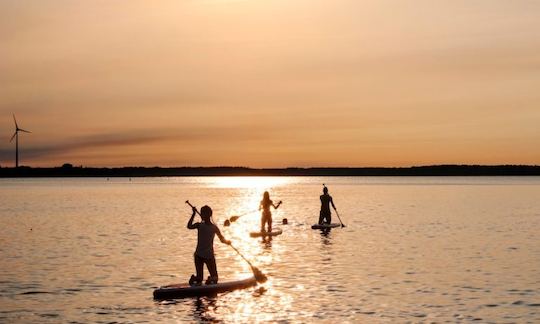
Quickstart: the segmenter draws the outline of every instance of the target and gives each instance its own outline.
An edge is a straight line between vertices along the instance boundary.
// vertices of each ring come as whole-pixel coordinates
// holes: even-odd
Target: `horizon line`
[[[277,170],[298,169],[302,169],[306,170],[311,169],[401,169],[414,168],[437,167],[540,167],[540,164],[512,164],[508,163],[496,164],[465,164],[453,163],[431,164],[427,164],[400,166],[307,166],[267,167],[256,167],[246,166],[224,165],[202,166],[161,166],[157,165],[151,166],[134,165],[114,166],[94,166],[76,165],[69,163],[63,163],[65,164],[54,166],[35,166],[23,165],[19,166],[19,169],[23,168],[28,169],[43,169],[66,168],[106,169],[138,168],[153,169],[157,168],[164,169],[187,169],[185,168],[200,169],[233,168],[238,169],[263,170]],[[16,169],[16,167],[10,166],[4,166],[0,165],[0,169]]]

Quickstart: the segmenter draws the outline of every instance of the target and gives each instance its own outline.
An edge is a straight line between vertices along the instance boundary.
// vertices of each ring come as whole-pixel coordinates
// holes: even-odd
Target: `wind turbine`
[[[19,128],[14,114],[13,113],[13,117],[16,129],[15,128],[15,132],[13,135],[10,140],[10,144],[12,142],[15,137],[16,143],[16,156],[15,165],[17,169],[19,165],[19,161],[18,142],[18,138],[19,132],[31,133],[32,132]]]

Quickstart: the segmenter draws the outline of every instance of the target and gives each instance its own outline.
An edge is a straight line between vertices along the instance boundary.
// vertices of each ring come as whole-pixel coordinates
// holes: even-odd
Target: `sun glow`
[[[266,190],[275,187],[287,185],[291,181],[285,177],[254,177],[242,176],[240,177],[219,177],[205,178],[204,180],[209,187],[220,188],[244,188]]]

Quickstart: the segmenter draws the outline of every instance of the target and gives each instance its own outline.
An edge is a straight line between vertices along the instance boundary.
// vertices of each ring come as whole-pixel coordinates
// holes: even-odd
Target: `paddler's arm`
[[[231,241],[230,240],[226,240],[217,226],[215,226],[216,230],[216,234],[222,243],[229,245],[231,244]]]
[[[278,209],[279,207],[282,203],[282,201],[279,201],[277,205],[272,204],[275,209]]]
[[[197,228],[199,224],[197,223],[193,224],[193,221],[195,216],[197,212],[195,207],[193,207],[192,210],[193,211],[192,215],[189,220],[187,226],[188,229],[193,229]]]
[[[334,210],[337,210],[335,206],[332,198],[330,198],[330,201]]]

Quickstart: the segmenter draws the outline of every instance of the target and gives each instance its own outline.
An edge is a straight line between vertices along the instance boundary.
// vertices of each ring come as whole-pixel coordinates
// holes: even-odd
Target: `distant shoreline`
[[[373,167],[349,168],[345,167],[335,168],[259,168],[237,167],[128,167],[109,168],[75,167],[66,163],[63,167],[43,168],[20,167],[16,168],[0,168],[0,178],[58,177],[146,177],[199,176],[540,176],[540,165],[439,165],[404,167]]]

